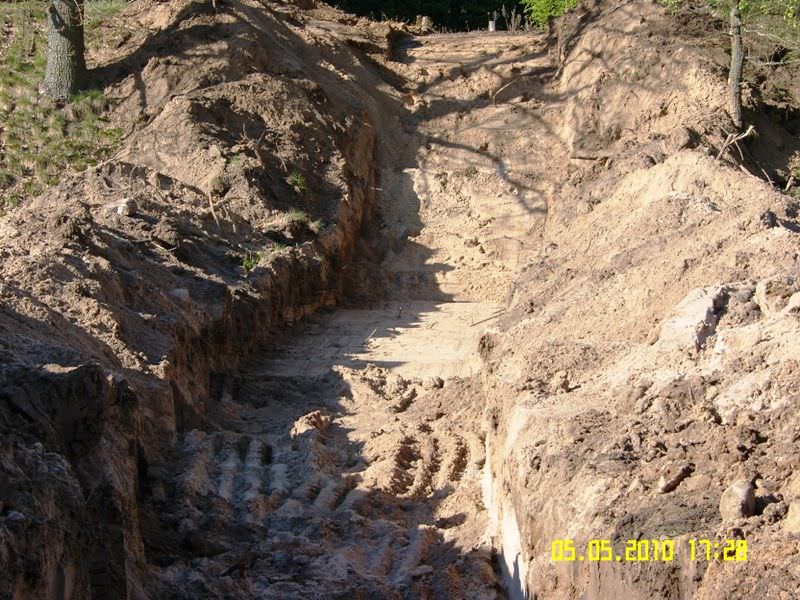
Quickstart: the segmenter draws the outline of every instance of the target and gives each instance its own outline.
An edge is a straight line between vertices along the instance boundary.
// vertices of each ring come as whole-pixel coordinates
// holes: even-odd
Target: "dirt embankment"
[[[17,598],[142,597],[148,582],[139,502],[148,492],[147,465],[161,460],[180,432],[208,425],[208,407],[225,392],[223,377],[256,345],[275,333],[275,327],[335,304],[342,286],[338,274],[353,258],[359,230],[372,211],[375,189],[375,127],[382,117],[359,89],[357,53],[331,35],[303,33],[294,8],[236,1],[216,15],[210,3],[134,4],[128,10],[126,43],[95,59],[96,73],[116,102],[115,120],[131,132],[118,156],[7,216],[1,224],[0,421],[2,432],[2,540],[0,596]]]
[[[558,190],[552,195],[539,254],[524,267],[510,309],[499,332],[484,338],[488,464],[485,498],[503,545],[508,575],[519,598],[643,598],[794,597],[798,588],[797,531],[797,410],[799,280],[797,203],[764,181],[765,172],[786,174],[787,157],[798,148],[785,117],[763,118],[772,111],[755,94],[748,97],[749,118],[759,125],[759,139],[716,158],[731,126],[726,113],[724,49],[709,43],[717,34],[713,20],[691,24],[646,3],[602,3],[582,9],[561,23],[562,70],[549,91],[562,102],[563,120],[553,122],[569,152]],[[675,539],[676,562],[551,562],[551,541],[573,538],[581,555],[590,539],[611,539],[615,554],[623,555],[627,539]],[[689,560],[688,539],[748,540],[747,562]],[[722,492],[737,480],[756,497],[754,507],[719,512]],[[783,163],[763,148],[784,149]]]

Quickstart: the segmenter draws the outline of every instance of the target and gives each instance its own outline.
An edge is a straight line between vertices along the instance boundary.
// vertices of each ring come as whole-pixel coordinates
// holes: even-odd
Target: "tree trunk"
[[[732,5],[730,14],[732,47],[731,64],[729,76],[729,87],[731,116],[736,127],[741,129],[743,125],[742,112],[741,89],[741,81],[744,55],[743,50],[741,17],[739,5],[739,1],[735,0]]]
[[[83,0],[51,0],[48,12],[48,25],[49,23],[47,61],[43,92],[53,98],[66,100],[78,91],[85,81],[86,74],[83,21],[84,9]]]

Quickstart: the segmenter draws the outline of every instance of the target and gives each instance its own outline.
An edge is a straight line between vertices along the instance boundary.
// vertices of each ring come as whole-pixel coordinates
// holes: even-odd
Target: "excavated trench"
[[[557,20],[550,35],[495,33],[405,36],[389,24],[355,21],[324,5],[300,14],[290,3],[225,2],[222,11],[198,2],[150,4],[143,0],[130,7],[144,28],[103,62],[109,90],[136,124],[121,153],[0,220],[0,332],[0,596],[16,598],[321,598],[736,597],[740,581],[794,589],[788,557],[778,577],[764,579],[784,557],[796,556],[790,506],[761,494],[763,513],[734,523],[755,532],[749,565],[663,564],[551,563],[550,540],[719,535],[719,498],[738,466],[754,468],[789,496],[796,434],[787,399],[796,389],[796,283],[779,270],[796,260],[797,203],[716,157],[725,139],[726,81],[659,5],[597,2]],[[760,132],[793,150],[796,139],[761,122]],[[680,493],[660,493],[671,472],[680,474]],[[750,406],[753,419],[735,418],[737,409]]]
[[[311,19],[295,28],[290,15],[244,2],[219,13],[191,4],[137,13],[153,27],[138,50],[118,49],[124,69],[107,68],[122,111],[143,116],[119,155],[0,222],[4,247],[1,326],[12,346],[0,348],[9,366],[0,372],[1,474],[2,510],[18,524],[0,530],[4,571],[0,592],[16,598],[495,598],[507,595],[499,516],[481,486],[492,476],[486,450],[480,342],[505,310],[519,271],[535,250],[553,180],[545,166],[560,143],[531,147],[527,140],[553,138],[550,117],[559,113],[537,97],[553,70],[544,36],[531,34],[375,35],[332,18]],[[308,173],[307,194],[287,188],[287,162]],[[196,79],[196,61],[207,61],[218,85]],[[176,50],[224,43],[226,51],[184,55]],[[264,253],[249,271],[242,262],[243,250]],[[293,246],[281,248],[265,232],[290,236]],[[307,209],[305,229],[288,215]],[[246,74],[236,57],[252,49]],[[311,218],[331,224],[310,235]],[[135,62],[143,80],[128,75]],[[160,48],[168,29],[171,48]]]
[[[513,558],[498,556],[509,527],[493,494],[482,425],[479,342],[502,312],[520,268],[532,251],[546,208],[547,184],[530,156],[545,150],[527,148],[514,132],[539,128],[539,135],[549,135],[546,123],[523,108],[550,68],[542,37],[530,35],[432,36],[401,46],[398,72],[411,80],[393,131],[376,131],[378,193],[375,209],[378,234],[366,236],[369,249],[348,276],[356,291],[344,308],[313,316],[286,331],[220,383],[219,400],[208,417],[219,424],[220,431],[189,431],[166,463],[149,467],[165,487],[154,491],[156,520],[149,534],[158,585],[176,597],[207,594],[229,597],[461,597],[468,598],[523,597]],[[160,532],[169,530],[178,536],[172,544]]]

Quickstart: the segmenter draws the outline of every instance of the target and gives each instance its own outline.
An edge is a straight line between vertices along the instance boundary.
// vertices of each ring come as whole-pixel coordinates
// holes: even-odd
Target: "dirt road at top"
[[[372,268],[382,299],[317,316],[282,335],[280,343],[262,352],[240,376],[227,382],[216,417],[227,430],[215,433],[191,432],[168,469],[181,498],[164,520],[178,523],[206,558],[172,562],[161,570],[162,582],[177,596],[232,593],[279,598],[342,597],[428,597],[491,598],[504,596],[490,547],[479,485],[484,458],[476,384],[464,378],[479,371],[478,341],[499,315],[512,292],[512,283],[537,245],[537,232],[546,216],[548,156],[561,151],[548,118],[555,113],[536,94],[550,69],[544,38],[531,35],[433,35],[404,43],[396,70],[408,81],[404,113],[396,115],[397,130],[377,132],[382,157],[396,157],[380,165],[379,227],[380,263]],[[214,553],[214,544],[240,548],[241,557]],[[526,140],[537,138],[543,143],[531,147]]]

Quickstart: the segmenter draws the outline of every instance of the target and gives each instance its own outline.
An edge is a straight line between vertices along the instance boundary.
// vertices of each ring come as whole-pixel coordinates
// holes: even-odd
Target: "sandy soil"
[[[403,163],[380,171],[377,210],[382,227],[374,242],[382,263],[371,267],[378,291],[366,308],[349,307],[302,324],[228,380],[214,414],[222,433],[187,432],[181,451],[159,467],[165,488],[178,484],[157,507],[161,522],[204,547],[225,544],[228,552],[172,562],[159,575],[170,595],[254,595],[270,597],[443,597],[492,598],[501,593],[480,488],[484,454],[475,384],[468,380],[481,366],[477,342],[494,323],[512,294],[513,279],[545,211],[528,198],[524,182],[534,178],[535,168],[508,160],[502,142],[509,129],[494,126],[514,117],[514,103],[494,104],[483,96],[495,90],[507,69],[539,70],[546,60],[529,52],[530,45],[543,45],[542,36],[435,36],[400,45],[402,61],[396,68],[419,79],[419,89],[403,98],[417,109],[403,114],[405,128],[378,142],[391,144]],[[436,102],[459,102],[462,117],[440,112]],[[456,65],[475,64],[465,75],[448,74]],[[443,81],[425,82],[429,72],[448,73]],[[250,558],[245,568],[234,563],[244,551]],[[490,155],[479,147],[488,143],[496,147]],[[464,94],[463,77],[470,80],[470,93]]]
[[[412,35],[400,24],[370,23],[327,7],[229,0],[217,10],[203,3],[131,3],[125,34],[91,59],[116,104],[114,118],[128,133],[119,155],[0,220],[0,359],[0,596],[16,598],[707,598],[794,597],[800,575],[796,550],[800,496],[796,473],[798,344],[797,203],[766,181],[782,178],[798,140],[756,93],[746,95],[748,117],[758,124],[759,137],[719,154],[731,126],[726,111],[724,55],[717,42],[719,23],[682,20],[652,3],[589,2],[541,34]],[[560,538],[587,539],[748,539],[751,560],[740,563],[679,559],[672,563],[552,563],[549,543]],[[739,488],[751,501],[730,501]]]

